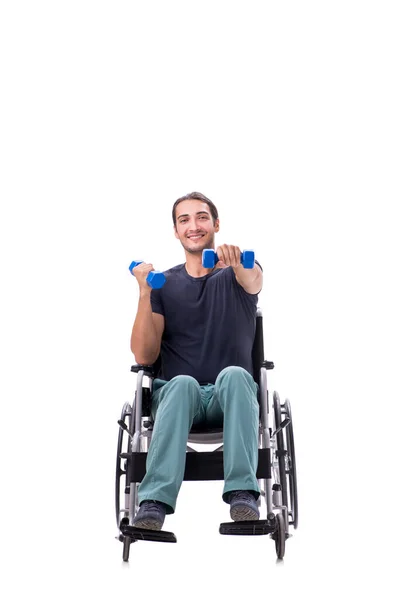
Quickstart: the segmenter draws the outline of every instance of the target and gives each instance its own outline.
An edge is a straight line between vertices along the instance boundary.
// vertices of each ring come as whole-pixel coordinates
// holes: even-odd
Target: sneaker
[[[233,521],[240,521],[259,520],[259,512],[257,504],[257,501],[251,492],[242,490],[244,491],[236,491],[231,493],[230,498],[230,516]]]
[[[163,525],[166,513],[166,510],[163,504],[157,501],[150,500],[148,501],[143,501],[140,505],[139,510],[133,521],[133,525],[134,527],[152,530],[161,530]]]

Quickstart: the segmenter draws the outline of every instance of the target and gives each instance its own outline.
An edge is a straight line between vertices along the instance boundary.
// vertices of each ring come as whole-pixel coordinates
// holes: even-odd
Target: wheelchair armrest
[[[267,370],[271,370],[274,369],[274,363],[270,361],[263,361],[261,365],[263,367],[267,369]]]
[[[138,373],[139,371],[143,371],[146,376],[154,377],[155,375],[155,364],[151,365],[148,365],[136,364],[132,366],[131,367],[131,372]]]

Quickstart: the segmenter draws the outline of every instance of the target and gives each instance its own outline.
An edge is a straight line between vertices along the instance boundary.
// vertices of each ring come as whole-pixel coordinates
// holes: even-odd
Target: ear
[[[220,223],[219,219],[216,219],[214,227],[215,228],[215,232],[218,232],[220,227]]]
[[[174,233],[176,238],[179,239],[179,236],[177,232],[176,226],[174,226]]]

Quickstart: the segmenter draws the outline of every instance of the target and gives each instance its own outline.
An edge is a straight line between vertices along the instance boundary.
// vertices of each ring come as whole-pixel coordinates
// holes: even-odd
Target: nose
[[[201,231],[201,229],[195,219],[193,220],[191,220],[188,225],[188,229],[189,233],[193,233]]]

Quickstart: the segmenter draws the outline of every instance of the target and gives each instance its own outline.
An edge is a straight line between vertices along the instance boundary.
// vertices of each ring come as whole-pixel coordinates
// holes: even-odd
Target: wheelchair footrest
[[[267,520],[254,520],[252,521],[235,521],[223,523],[220,524],[219,533],[226,535],[266,535],[274,532],[276,527],[275,521]]]
[[[177,540],[174,533],[166,531],[161,530],[159,531],[139,528],[125,524],[121,524],[120,529],[123,535],[130,538],[134,541],[141,540],[149,541],[166,542],[177,543]]]

